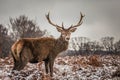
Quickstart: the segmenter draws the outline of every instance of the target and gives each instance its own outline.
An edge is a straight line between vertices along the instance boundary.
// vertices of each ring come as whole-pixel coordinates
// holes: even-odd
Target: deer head
[[[47,19],[49,23],[55,27],[57,28],[55,29],[59,30],[57,31],[61,33],[60,39],[61,38],[66,41],[69,41],[71,33],[76,31],[77,27],[81,25],[83,22],[82,20],[84,16],[83,16],[81,12],[80,14],[81,16],[79,22],[75,25],[71,25],[69,28],[65,29],[63,24],[62,22],[62,26],[60,26],[56,24],[55,24],[50,20],[49,15],[50,14],[49,12],[46,16]]]

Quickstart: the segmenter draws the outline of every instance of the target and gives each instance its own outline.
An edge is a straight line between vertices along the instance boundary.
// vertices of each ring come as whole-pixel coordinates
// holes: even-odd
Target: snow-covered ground
[[[44,63],[45,62],[41,62],[37,64],[32,64],[28,63],[24,69],[20,71],[13,71],[12,73],[13,63],[13,59],[8,57],[4,59],[0,59],[0,80],[52,80],[50,79],[55,80],[120,80],[120,56],[114,56],[116,55],[111,56],[111,55],[102,56],[96,55],[92,55],[94,56],[74,56],[58,57],[56,58],[54,66],[54,77],[51,78],[49,75],[50,74],[45,74]]]

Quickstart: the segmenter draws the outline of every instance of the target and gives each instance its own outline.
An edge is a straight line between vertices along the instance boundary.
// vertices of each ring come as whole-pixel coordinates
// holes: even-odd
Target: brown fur
[[[12,50],[12,54],[14,59],[14,68],[12,69],[16,70],[20,70],[24,68],[24,66],[28,63],[26,62],[36,63],[41,61],[45,61],[46,72],[48,73],[48,67],[49,65],[51,75],[52,77],[53,71],[53,67],[54,61],[56,57],[58,54],[59,53],[66,50],[68,47],[68,41],[66,41],[61,38],[57,39],[51,38],[46,37],[48,38],[25,38],[21,39],[14,43],[11,49]]]

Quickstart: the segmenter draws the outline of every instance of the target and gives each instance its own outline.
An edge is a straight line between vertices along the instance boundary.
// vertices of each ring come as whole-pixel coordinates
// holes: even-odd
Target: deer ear
[[[69,32],[70,31],[71,32],[75,32],[77,28],[70,28]]]
[[[58,31],[58,32],[62,32],[64,30],[60,27],[56,27]]]

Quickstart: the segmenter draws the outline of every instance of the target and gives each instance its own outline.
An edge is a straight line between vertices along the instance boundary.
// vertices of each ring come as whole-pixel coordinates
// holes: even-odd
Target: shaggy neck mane
[[[61,37],[56,40],[56,44],[55,49],[59,52],[57,53],[64,51],[68,48],[68,41],[66,41]]]

